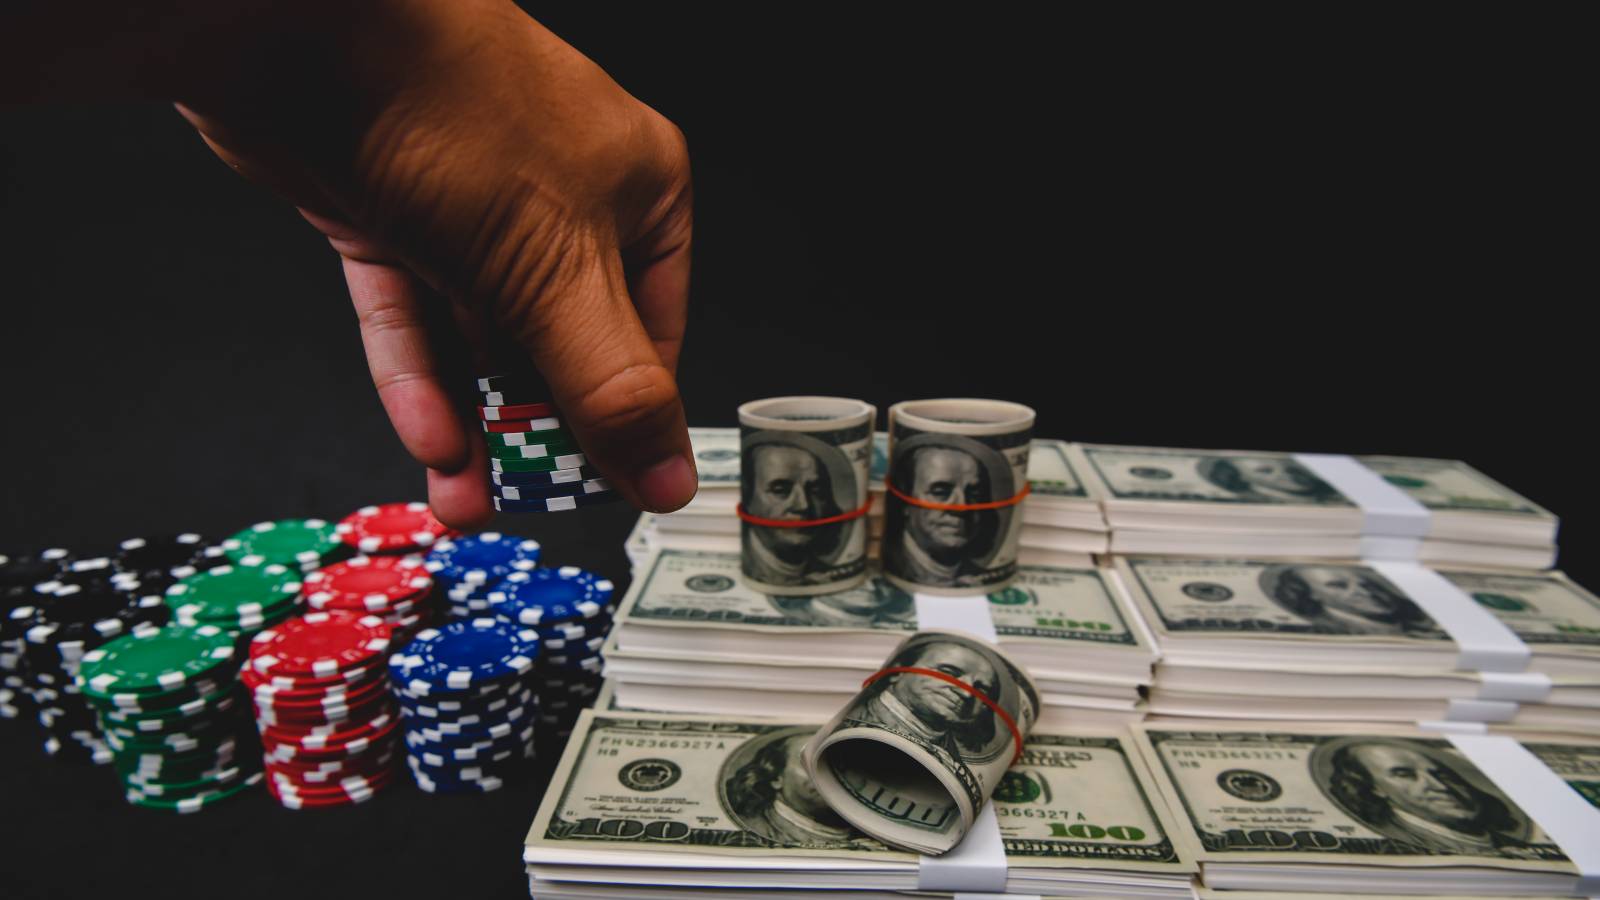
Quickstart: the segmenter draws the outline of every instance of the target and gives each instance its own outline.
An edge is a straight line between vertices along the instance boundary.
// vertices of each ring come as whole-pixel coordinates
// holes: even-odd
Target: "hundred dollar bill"
[[[1439,574],[1460,589],[1493,614],[1531,648],[1536,658],[1550,656],[1586,656],[1585,668],[1591,671],[1600,654],[1600,598],[1555,571],[1533,573],[1441,570]],[[1540,665],[1541,671],[1549,671],[1554,666]]]
[[[772,594],[801,595],[825,593],[855,586],[866,577],[868,474],[875,407],[858,400],[828,397],[785,397],[754,401],[741,405],[741,540],[742,572],[751,583]]]
[[[741,856],[740,868],[793,870],[802,857],[837,857],[875,863],[904,877],[895,888],[915,888],[917,857],[891,848],[848,824],[829,808],[806,773],[800,753],[817,726],[715,718],[584,711],[527,835],[525,859],[531,864],[561,865],[580,859],[606,865],[593,854],[614,854],[633,863],[654,854],[658,867],[720,867],[705,856]],[[1082,731],[1030,735],[1021,759],[1002,778],[993,799],[1011,871],[1084,869],[1181,875],[1194,869],[1171,838],[1171,822],[1152,788],[1145,761],[1119,731]]]
[[[1444,738],[1407,733],[1242,723],[1234,727],[1184,728],[1146,724],[1134,729],[1181,825],[1195,841],[1207,883],[1215,886],[1230,864],[1319,864],[1346,867],[1412,866],[1494,868],[1571,876],[1576,868],[1525,812]]]
[[[1579,740],[1563,736],[1517,738],[1522,745],[1595,807],[1600,809],[1600,742]]]
[[[878,664],[904,634],[917,630],[914,598],[870,568],[866,582],[846,591],[806,597],[773,596],[740,582],[738,554],[664,549],[643,559],[616,616],[621,649],[673,650],[691,654],[811,657]],[[988,595],[988,608],[1002,649],[1037,673],[1068,671],[1127,677],[1146,684],[1155,652],[1104,569],[1021,565],[1011,585]]]
[[[1357,456],[1356,460],[1431,510],[1438,512],[1489,512],[1548,519],[1553,523],[1554,515],[1461,461],[1389,456]]]
[[[1039,692],[1028,675],[991,645],[955,632],[925,631],[908,638],[885,663],[883,669],[805,746],[804,763],[829,807],[847,822],[891,845],[937,856],[960,841],[1012,762],[1040,713]]]
[[[1340,492],[1293,459],[1292,454],[1248,451],[1216,451],[1093,445],[1079,445],[1093,476],[1102,484],[1108,498],[1116,500],[1182,501],[1202,504],[1337,507],[1353,506]]]
[[[886,480],[885,527],[881,551],[885,575],[904,590],[951,594],[979,594],[1007,584],[1014,576],[1023,521],[1021,500],[1028,485],[1028,459],[1035,414],[1029,407],[1001,400],[950,400],[908,401],[891,406],[889,417],[890,459]]]
[[[690,427],[688,431],[695,458],[699,484],[702,491],[718,488],[737,488],[740,482],[740,454],[739,429],[733,428]]]

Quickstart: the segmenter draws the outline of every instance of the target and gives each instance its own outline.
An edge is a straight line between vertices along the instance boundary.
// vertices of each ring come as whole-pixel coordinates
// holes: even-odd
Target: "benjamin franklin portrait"
[[[767,602],[785,617],[818,627],[849,627],[853,628],[915,626],[916,616],[913,597],[881,577],[872,577],[860,585],[843,591],[807,596],[766,595]]]
[[[1288,458],[1272,457],[1236,457],[1206,456],[1197,465],[1198,473],[1208,482],[1243,499],[1280,500],[1307,502],[1326,502],[1340,499],[1341,494],[1302,465]]]
[[[1337,738],[1316,748],[1310,761],[1313,776],[1322,792],[1345,812],[1374,831],[1421,853],[1537,858],[1528,841],[1532,828],[1527,818],[1490,783],[1463,761],[1452,761],[1439,748],[1419,740],[1383,737]]]
[[[745,436],[742,441],[741,505],[750,514],[763,519],[802,521],[828,518],[860,507],[854,468],[842,450],[802,433],[787,431],[760,431]],[[839,578],[838,568],[864,525],[864,519],[807,527],[768,527],[746,523],[742,527],[742,565],[745,573],[758,582],[773,585],[823,584]]]
[[[963,511],[928,508],[898,501],[887,504],[882,554],[885,570],[914,583],[955,587],[979,586],[992,578],[992,570],[1015,561],[997,558],[1017,507]],[[1013,497],[1018,489],[1009,463],[999,451],[962,435],[920,434],[894,443],[888,482],[901,492],[916,499],[943,505],[981,504]]]
[[[1366,567],[1337,565],[1283,564],[1267,566],[1258,577],[1259,587],[1267,597],[1283,609],[1305,620],[1314,633],[1350,635],[1393,635],[1410,634],[1432,636],[1440,634],[1434,620],[1379,573]]]
[[[802,763],[802,749],[816,728],[808,726],[787,728],[756,738],[728,758],[722,778],[721,790],[726,807],[739,826],[781,847],[847,847],[863,837],[830,809],[823,800]]]

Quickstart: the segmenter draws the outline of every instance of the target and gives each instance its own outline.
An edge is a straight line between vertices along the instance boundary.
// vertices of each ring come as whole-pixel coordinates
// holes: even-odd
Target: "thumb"
[[[554,403],[591,464],[607,477],[624,498],[651,512],[673,512],[693,499],[698,484],[683,408],[676,382],[641,322],[629,296],[620,258],[614,255],[533,306],[532,320],[519,329],[523,344],[550,387]]]

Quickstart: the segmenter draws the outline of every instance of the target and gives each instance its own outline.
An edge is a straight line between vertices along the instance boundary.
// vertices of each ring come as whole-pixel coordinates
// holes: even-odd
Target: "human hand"
[[[340,253],[375,385],[396,431],[409,452],[427,467],[430,502],[441,521],[465,529],[490,517],[483,440],[457,413],[444,381],[481,373],[441,373],[422,312],[434,292],[454,303],[465,332],[477,322],[520,345],[546,378],[556,404],[590,460],[628,500],[646,509],[670,512],[693,497],[696,479],[675,373],[685,327],[691,230],[690,171],[683,136],[671,123],[627,94],[599,68],[504,0],[384,0],[379,3],[316,5],[269,35],[210,79],[178,85],[179,109],[220,157],[242,174],[284,193]],[[264,59],[284,54],[286,44],[298,62],[287,70]]]

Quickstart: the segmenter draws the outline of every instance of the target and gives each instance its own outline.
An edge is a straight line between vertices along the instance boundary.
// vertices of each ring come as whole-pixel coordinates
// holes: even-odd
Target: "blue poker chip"
[[[389,659],[390,677],[410,692],[425,696],[434,690],[463,691],[484,684],[519,678],[532,670],[540,654],[538,633],[487,617],[455,621],[419,632],[413,640]]]
[[[480,585],[496,582],[515,571],[536,567],[540,554],[540,544],[536,541],[494,532],[484,532],[436,542],[426,558],[425,569],[448,588],[459,585]]]
[[[576,489],[581,483],[604,477],[599,471],[589,466],[583,466],[578,468],[557,470],[549,472],[508,472],[494,471],[490,473],[493,484],[500,486],[531,487],[551,485],[571,485]]]
[[[507,577],[488,594],[493,614],[509,622],[539,628],[603,618],[614,588],[611,582],[576,567],[546,568],[541,567],[515,573]]]

